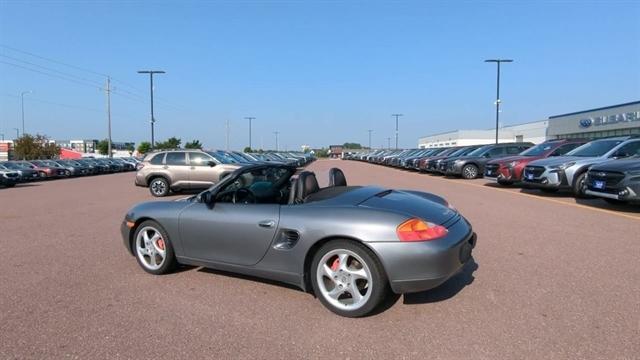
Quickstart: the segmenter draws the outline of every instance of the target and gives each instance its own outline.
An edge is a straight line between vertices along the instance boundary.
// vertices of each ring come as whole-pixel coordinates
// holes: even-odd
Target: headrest
[[[329,187],[338,186],[347,186],[347,183],[346,178],[343,172],[343,171],[338,168],[331,168],[329,171]]]

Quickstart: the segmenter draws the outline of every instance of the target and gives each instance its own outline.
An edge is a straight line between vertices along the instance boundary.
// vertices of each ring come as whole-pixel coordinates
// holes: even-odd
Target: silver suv
[[[548,192],[553,192],[563,189],[571,190],[576,197],[584,197],[586,188],[585,183],[586,172],[590,166],[611,160],[632,156],[640,153],[640,138],[636,138],[627,136],[601,139],[592,141],[574,149],[564,156],[546,158],[530,162],[524,169],[523,176],[523,184],[527,187],[536,188]]]
[[[149,153],[142,162],[138,164],[135,182],[137,186],[148,187],[152,195],[158,197],[166,196],[172,191],[176,191],[196,189],[205,189],[211,186],[243,165],[227,157],[220,156],[217,152],[207,152],[199,150],[173,150]]]

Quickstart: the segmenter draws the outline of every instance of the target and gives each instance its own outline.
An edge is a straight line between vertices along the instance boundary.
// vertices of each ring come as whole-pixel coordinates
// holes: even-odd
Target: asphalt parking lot
[[[341,318],[329,312],[310,295],[284,285],[197,268],[187,268],[168,276],[152,276],[142,271],[122,245],[118,229],[125,211],[136,202],[153,199],[147,189],[133,186],[134,173],[128,173],[27,184],[0,191],[0,243],[3,253],[0,270],[0,358],[269,358],[386,359],[390,358],[505,359],[633,359],[640,353],[640,209],[630,207],[614,208],[599,200],[577,201],[571,197],[489,186],[481,179],[470,181],[446,179],[351,161],[319,160],[309,166],[325,186],[329,167],[342,167],[350,184],[372,184],[429,191],[444,196],[471,221],[479,237],[472,264],[436,290],[400,297],[394,305],[379,314],[361,319]]]

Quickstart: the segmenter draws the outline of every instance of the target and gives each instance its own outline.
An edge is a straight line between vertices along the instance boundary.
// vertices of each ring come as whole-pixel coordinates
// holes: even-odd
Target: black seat
[[[295,191],[295,196],[294,203],[304,203],[304,202],[308,196],[319,191],[320,189],[316,178],[314,172],[304,171],[299,174],[296,183],[292,191]]]
[[[347,186],[347,183],[346,178],[343,172],[343,171],[338,168],[331,168],[329,171],[329,187],[340,186]]]

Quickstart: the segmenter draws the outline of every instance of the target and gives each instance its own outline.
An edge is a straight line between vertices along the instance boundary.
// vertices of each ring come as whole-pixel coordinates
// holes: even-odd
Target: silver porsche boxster
[[[372,313],[392,292],[397,294],[424,291],[438,286],[457,273],[470,258],[477,239],[471,225],[441,197],[424,192],[388,189],[372,186],[348,186],[343,172],[335,167],[329,171],[329,187],[320,188],[314,173],[305,170],[296,175],[296,167],[280,164],[262,164],[243,167],[210,188],[194,196],[174,201],[155,201],[138,204],[127,212],[121,227],[124,245],[146,272],[158,275],[170,272],[179,264],[200,266],[265,278],[295,285],[315,295],[328,309],[341,316],[358,317]]]

